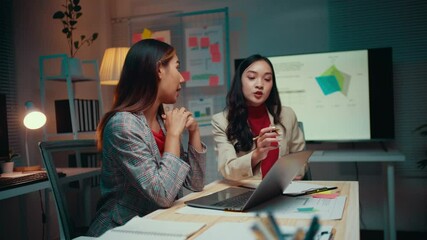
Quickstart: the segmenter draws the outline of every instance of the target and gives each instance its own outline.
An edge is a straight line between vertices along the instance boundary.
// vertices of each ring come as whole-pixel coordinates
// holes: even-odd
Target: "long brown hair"
[[[103,116],[97,128],[97,140],[98,149],[101,150],[103,142],[103,131],[108,120],[117,112],[129,112],[134,113],[147,110],[155,102],[157,94],[159,79],[158,70],[161,65],[166,66],[174,56],[176,52],[174,48],[168,44],[154,39],[145,39],[134,44],[130,49],[125,59],[119,82],[115,90],[112,109]],[[161,104],[159,108],[159,113],[164,112]]]

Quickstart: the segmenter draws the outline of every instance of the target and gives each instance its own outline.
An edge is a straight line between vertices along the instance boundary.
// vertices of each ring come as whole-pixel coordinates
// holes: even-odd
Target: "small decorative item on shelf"
[[[9,173],[13,172],[14,164],[14,160],[19,157],[19,154],[16,153],[15,154],[11,148],[9,151],[9,156],[6,160],[6,161],[1,163],[1,169],[2,173]]]
[[[57,19],[61,22],[63,26],[62,31],[66,36],[69,48],[69,59],[66,59],[68,64],[62,63],[62,74],[67,73],[67,67],[69,70],[69,74],[73,77],[83,77],[82,69],[81,64],[79,59],[75,58],[76,53],[80,50],[81,47],[85,45],[89,46],[98,38],[98,33],[94,32],[91,36],[81,35],[78,39],[73,35],[73,31],[77,29],[76,27],[78,20],[82,15],[82,8],[80,4],[80,0],[65,0],[65,4],[61,6],[65,9],[61,11],[54,12],[53,19]]]

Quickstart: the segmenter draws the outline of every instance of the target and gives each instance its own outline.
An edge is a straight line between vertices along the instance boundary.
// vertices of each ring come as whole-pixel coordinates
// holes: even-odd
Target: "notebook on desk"
[[[281,195],[286,188],[296,176],[301,169],[307,162],[313,151],[302,151],[295,153],[289,154],[279,158],[255,190],[241,187],[231,187],[209,195],[185,202],[188,206],[212,209],[232,211],[244,211],[264,202],[272,199],[277,196]]]

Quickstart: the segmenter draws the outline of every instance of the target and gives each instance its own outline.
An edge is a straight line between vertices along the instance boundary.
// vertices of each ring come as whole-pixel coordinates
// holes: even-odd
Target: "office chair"
[[[51,187],[57,211],[60,230],[60,239],[68,240],[86,233],[87,227],[79,228],[75,226],[72,220],[67,206],[66,197],[63,191],[53,159],[52,153],[57,152],[75,152],[77,157],[82,151],[87,152],[97,153],[96,144],[95,140],[65,140],[63,141],[46,141],[38,143],[44,165],[46,169],[48,177]],[[79,237],[79,239],[85,239],[85,237]]]
[[[307,166],[305,174],[302,180],[312,180],[312,177],[310,167],[308,163],[307,162]],[[303,124],[302,122],[298,122],[298,126],[301,130],[303,134],[304,142],[305,140],[305,134]],[[303,150],[306,150],[306,146],[305,149]]]

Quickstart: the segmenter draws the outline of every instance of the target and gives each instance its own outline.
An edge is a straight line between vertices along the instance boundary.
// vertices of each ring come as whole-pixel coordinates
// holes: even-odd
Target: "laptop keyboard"
[[[217,206],[233,208],[236,208],[243,207],[246,203],[250,197],[253,193],[253,191],[247,191],[247,192],[218,202],[212,205]]]
[[[48,180],[48,177],[46,172],[38,172],[36,173],[30,174],[17,177],[0,177],[0,191],[3,190],[28,184],[35,183]],[[65,176],[65,174],[59,171],[58,176],[61,177]]]

